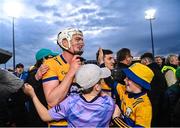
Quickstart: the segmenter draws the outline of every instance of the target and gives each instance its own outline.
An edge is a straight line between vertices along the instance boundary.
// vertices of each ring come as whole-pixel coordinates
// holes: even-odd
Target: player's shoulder
[[[57,64],[56,59],[58,59],[58,56],[55,56],[55,57],[47,59],[42,63],[49,66],[53,65],[53,66]]]

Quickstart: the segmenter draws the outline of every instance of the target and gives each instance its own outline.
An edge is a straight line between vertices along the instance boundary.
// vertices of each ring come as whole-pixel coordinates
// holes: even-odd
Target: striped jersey
[[[61,119],[66,119],[68,123],[68,127],[108,127],[109,125],[110,120],[114,110],[114,103],[111,97],[109,96],[98,96],[93,99],[90,101],[86,101],[86,99],[81,95],[77,94],[75,95],[71,95],[69,96],[63,101],[48,111],[50,115],[52,118],[53,119],[57,121]]]

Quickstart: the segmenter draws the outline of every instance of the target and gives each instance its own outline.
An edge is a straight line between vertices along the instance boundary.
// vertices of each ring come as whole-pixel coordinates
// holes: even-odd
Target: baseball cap
[[[102,78],[106,78],[110,76],[111,74],[110,70],[109,69],[105,67],[106,68],[101,68],[98,66],[94,64],[84,64],[86,65],[82,65],[78,71],[77,71],[75,75],[76,83],[80,85],[83,89],[87,89],[92,87],[96,84],[97,84],[100,79]]]
[[[154,76],[154,74],[152,70],[148,67],[140,63],[134,63],[133,65],[128,68],[124,69],[123,70],[123,71],[129,79],[130,79],[139,85],[143,88],[147,89],[148,90],[152,89],[151,88],[150,84]]]
[[[176,78],[180,78],[180,68],[179,66],[176,70]]]
[[[49,55],[53,56],[57,56],[58,54],[59,53],[55,53],[48,49],[43,48],[39,50],[36,54],[36,59],[37,61],[40,60],[45,57]]]

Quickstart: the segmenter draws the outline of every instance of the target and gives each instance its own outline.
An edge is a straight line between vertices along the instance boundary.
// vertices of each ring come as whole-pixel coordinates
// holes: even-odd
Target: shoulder
[[[105,101],[101,103],[108,105],[113,106],[114,106],[114,102],[112,98],[110,96],[106,95],[102,96],[101,95],[100,100]]]
[[[43,64],[50,66],[53,64],[54,66],[55,62],[56,62],[54,58],[56,57],[54,57],[49,59],[48,59],[43,62]]]

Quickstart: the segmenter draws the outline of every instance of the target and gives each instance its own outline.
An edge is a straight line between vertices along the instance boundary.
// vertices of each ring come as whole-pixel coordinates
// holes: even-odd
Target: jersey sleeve
[[[58,76],[56,67],[54,61],[53,57],[52,59],[50,59],[46,60],[43,64],[47,65],[49,68],[49,69],[43,76],[42,81],[43,83],[49,81],[54,80],[58,80]]]
[[[69,97],[66,98],[66,99],[57,105],[52,108],[48,110],[48,112],[53,120],[58,121],[62,119],[65,119],[67,117],[68,105],[69,102],[71,98]]]

